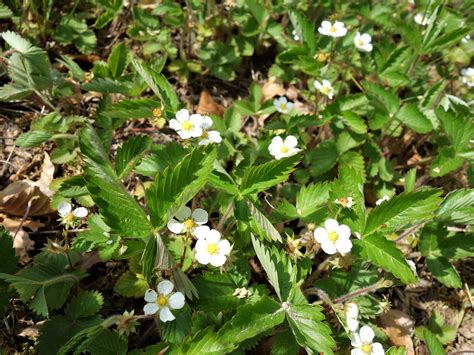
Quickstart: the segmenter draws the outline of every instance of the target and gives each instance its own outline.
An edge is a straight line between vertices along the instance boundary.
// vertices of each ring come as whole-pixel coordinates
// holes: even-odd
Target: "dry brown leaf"
[[[265,101],[271,99],[276,96],[284,96],[286,92],[281,79],[280,79],[276,77],[272,76],[265,82],[262,88],[262,101]]]
[[[219,116],[222,117],[225,111],[225,108],[221,105],[216,102],[208,92],[204,90],[204,91],[201,92],[199,103],[196,112],[200,114],[214,114]]]
[[[388,311],[381,315],[378,319],[378,323],[383,330],[389,338],[391,342],[394,346],[405,346],[408,355],[413,355],[415,354],[413,342],[411,336],[414,330],[415,321],[409,316],[404,312],[394,309]]]
[[[9,218],[9,217],[5,215],[0,213],[0,222],[11,234],[12,238],[16,235],[13,244],[15,250],[15,254],[20,258],[20,262],[24,264],[30,261],[31,259],[28,254],[28,251],[33,249],[34,243],[29,237],[29,233],[22,228],[27,228],[32,231],[36,232],[39,228],[44,226],[44,224],[40,222],[29,220],[25,220],[22,224],[20,219]],[[18,228],[21,226],[19,230]]]
[[[54,165],[51,161],[49,155],[45,153],[45,156],[39,181],[24,180],[13,183],[7,186],[4,190],[0,191],[0,212],[13,216],[23,216],[27,210],[29,202],[31,205],[28,216],[40,216],[50,214],[55,211],[50,207],[50,199],[54,192],[49,189],[50,184],[53,179],[54,171]]]

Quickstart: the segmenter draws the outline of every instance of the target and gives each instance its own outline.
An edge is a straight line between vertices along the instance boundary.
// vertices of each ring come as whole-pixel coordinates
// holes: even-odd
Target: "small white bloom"
[[[416,277],[418,277],[416,266],[416,264],[411,260],[406,260],[407,263],[415,276]]]
[[[173,218],[167,223],[167,227],[172,233],[179,234],[189,232],[194,235],[194,232],[197,227],[204,224],[208,222],[208,214],[204,209],[198,208],[192,211],[189,207],[185,206],[177,211]]]
[[[322,80],[322,84],[318,81],[314,81],[314,85],[316,89],[322,93],[324,95],[328,96],[329,99],[332,99],[334,94],[334,90],[331,84],[328,80]]]
[[[358,333],[354,333],[351,340],[351,344],[355,347],[351,351],[351,355],[384,355],[385,353],[383,348],[381,344],[377,342],[375,344],[373,341],[375,334],[373,330],[368,326],[363,326]]]
[[[159,310],[159,317],[162,322],[166,322],[174,320],[175,318],[170,309],[181,309],[185,303],[185,296],[180,292],[172,293],[175,284],[168,280],[162,280],[157,287],[157,293],[155,290],[149,289],[145,292],[144,298],[147,303],[144,307],[144,311],[145,315],[151,315],[157,313]]]
[[[203,125],[202,123],[201,127],[203,130],[202,134],[201,139],[198,144],[201,145],[206,145],[214,143],[219,144],[222,140],[221,136],[219,132],[214,130],[209,130],[213,123],[212,119],[211,118],[207,116],[203,116]]]
[[[181,138],[186,139],[196,137],[200,137],[203,131],[202,127],[204,120],[202,116],[198,114],[194,114],[190,115],[188,110],[184,109],[180,109],[176,114],[176,119],[171,119],[169,122],[169,126],[176,131]]]
[[[353,198],[351,197],[342,197],[336,199],[335,202],[336,203],[340,205],[345,208],[352,208],[354,204]]]
[[[359,323],[358,319],[359,315],[359,310],[357,304],[356,304],[352,302],[346,304],[345,309],[345,313],[348,327],[350,331],[355,332],[359,327]]]
[[[470,35],[466,35],[466,36],[462,38],[461,42],[463,43],[467,43],[471,40],[471,36]]]
[[[470,87],[473,87],[474,85],[474,67],[470,67],[461,70],[462,78],[462,82]]]
[[[293,102],[286,100],[288,99],[284,96],[283,96],[276,99],[274,99],[273,103],[278,112],[282,113],[286,113],[290,111],[293,107],[294,106]]]
[[[268,148],[270,154],[274,156],[278,160],[283,158],[292,156],[298,153],[301,149],[297,148],[297,138],[289,134],[284,140],[279,136],[274,137],[271,143]]]
[[[343,255],[349,253],[352,248],[352,243],[350,240],[351,232],[350,228],[346,225],[340,225],[335,219],[329,219],[324,222],[324,227],[319,227],[315,229],[314,233],[314,237],[317,242],[321,244],[321,247],[324,252],[331,255],[337,252]]]
[[[195,230],[195,234],[198,239],[195,248],[195,257],[198,262],[204,265],[211,264],[212,266],[219,267],[225,264],[227,257],[231,251],[231,246],[228,240],[222,239],[221,241],[221,235],[219,231],[210,228],[206,226],[201,226]]]
[[[60,215],[60,219],[61,223],[69,227],[73,227],[79,224],[80,220],[88,215],[88,210],[83,207],[79,207],[73,210],[71,204],[67,202],[61,202],[58,208],[58,214]]]
[[[233,294],[231,295],[235,296],[240,299],[246,298],[252,295],[252,292],[249,290],[245,288],[236,288]]]
[[[357,49],[367,52],[371,52],[373,48],[371,41],[372,39],[370,35],[366,33],[362,34],[361,35],[358,31],[356,35],[354,38],[354,43]]]
[[[344,23],[339,21],[335,21],[333,25],[330,21],[324,20],[326,21],[322,21],[321,25],[318,29],[319,33],[323,35],[330,36],[335,38],[338,37],[342,37],[346,35],[347,34],[347,30],[345,27]]]
[[[296,29],[295,28],[292,32],[293,39],[296,41],[300,41],[301,37],[301,33]]]
[[[390,200],[390,196],[386,195],[383,196],[383,197],[377,200],[376,200],[375,204],[378,206],[382,204],[384,202]]]
[[[425,26],[429,24],[430,22],[430,18],[427,16],[425,16],[421,13],[419,13],[415,15],[414,20],[416,23],[422,26]]]

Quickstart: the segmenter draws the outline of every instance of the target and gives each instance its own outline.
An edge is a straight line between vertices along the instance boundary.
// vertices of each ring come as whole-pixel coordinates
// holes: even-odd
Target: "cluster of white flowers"
[[[358,321],[359,313],[358,305],[352,302],[350,302],[345,305],[345,313],[347,325],[349,329],[351,332],[355,332],[358,330],[359,326],[359,319]]]
[[[157,290],[148,289],[145,293],[144,298],[147,303],[143,308],[145,315],[151,315],[157,313],[159,310],[159,317],[162,322],[166,322],[174,320],[175,316],[172,314],[171,309],[181,309],[185,303],[185,296],[180,292],[173,293],[174,285],[170,280],[162,280],[157,286]]]
[[[462,80],[463,83],[470,87],[474,87],[474,67],[470,67],[461,70]]]
[[[83,207],[79,207],[73,210],[71,203],[65,202],[61,202],[58,208],[58,213],[60,216],[59,221],[67,227],[74,227],[80,224],[81,219],[86,217],[88,214],[88,210]]]
[[[335,219],[329,219],[324,222],[324,227],[319,227],[315,229],[314,233],[314,237],[317,242],[321,244],[321,247],[324,252],[331,255],[338,252],[342,255],[349,253],[352,248],[352,243],[350,239],[351,234],[351,230],[348,226],[343,224],[341,226]]]
[[[198,208],[192,211],[189,207],[185,206],[177,211],[172,219],[168,221],[167,226],[170,231],[176,234],[188,233],[197,238],[197,242],[195,246],[195,257],[198,262],[204,265],[211,264],[212,266],[219,267],[225,264],[227,257],[230,253],[232,248],[228,240],[222,239],[219,231],[210,228],[204,224],[208,222],[208,214],[205,210]]]
[[[285,96],[283,96],[276,99],[274,99],[273,103],[278,112],[282,113],[286,113],[290,111],[294,106],[293,102],[289,101],[288,100]]]
[[[421,13],[419,13],[415,15],[414,20],[416,23],[422,26],[427,26],[430,22],[430,18]]]
[[[288,135],[284,140],[279,136],[274,137],[271,143],[268,148],[270,154],[274,156],[278,160],[283,158],[292,156],[296,154],[302,150],[296,147],[298,143],[296,136]]]
[[[329,36],[335,38],[342,37],[346,35],[348,31],[343,22],[337,21],[333,23],[326,20],[322,21],[321,25],[318,29],[318,32],[325,36]],[[362,34],[359,32],[357,32],[354,38],[354,43],[357,49],[366,52],[371,52],[373,48],[371,43],[372,39],[370,35],[366,33]]]
[[[253,293],[249,290],[245,288],[236,288],[233,294],[231,295],[235,296],[240,299],[246,298],[251,296],[252,294]]]
[[[220,143],[222,139],[219,132],[211,129],[213,122],[211,118],[207,116],[203,116],[199,114],[190,114],[187,109],[181,109],[176,114],[176,118],[169,121],[169,126],[176,131],[180,137],[184,139],[201,138],[198,144],[201,145],[207,145],[213,143]]]

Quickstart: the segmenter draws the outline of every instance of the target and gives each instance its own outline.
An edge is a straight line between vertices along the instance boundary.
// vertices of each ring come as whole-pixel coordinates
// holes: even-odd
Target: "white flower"
[[[372,40],[370,35],[366,33],[362,34],[361,35],[358,31],[356,35],[354,38],[354,43],[357,49],[367,52],[371,52],[373,48],[371,41]]]
[[[201,127],[204,121],[202,116],[198,114],[194,114],[190,115],[188,110],[184,109],[180,109],[176,114],[176,119],[171,119],[169,122],[169,126],[176,131],[181,138],[186,139],[196,137],[200,137],[203,131],[202,127]]]
[[[473,87],[474,85],[474,69],[473,67],[469,67],[461,70],[462,78],[462,82],[470,87]]]
[[[204,265],[211,264],[212,266],[219,267],[225,264],[227,257],[231,251],[231,246],[228,240],[221,240],[221,235],[219,231],[210,228],[206,226],[201,226],[195,229],[195,234],[198,240],[195,246],[195,257],[198,262]]]
[[[252,294],[253,293],[249,290],[245,288],[236,288],[233,294],[231,295],[235,296],[240,299],[246,298],[251,296]]]
[[[418,277],[416,266],[416,264],[411,260],[406,260],[407,263],[410,268],[415,276],[416,277]]]
[[[414,20],[416,23],[422,26],[425,26],[429,24],[430,22],[430,18],[427,16],[425,16],[421,13],[419,13],[415,15]]]
[[[347,304],[346,303],[345,312],[348,327],[350,331],[355,332],[359,327],[359,323],[358,319],[359,315],[359,310],[357,304],[351,302]]]
[[[296,137],[289,135],[284,140],[279,136],[274,137],[271,143],[268,148],[270,154],[274,156],[278,160],[283,158],[292,156],[298,153],[298,152],[302,150],[296,147],[298,143]]]
[[[322,84],[318,81],[314,81],[314,85],[316,89],[322,93],[324,95],[328,96],[329,99],[332,99],[334,94],[334,90],[331,84],[328,80],[322,80]]]
[[[299,31],[296,29],[295,28],[292,32],[293,39],[296,41],[299,41],[301,39],[301,35]]]
[[[174,315],[171,313],[170,309],[181,309],[185,303],[185,296],[180,292],[172,293],[175,284],[168,280],[162,280],[157,287],[157,293],[155,290],[149,289],[145,292],[144,298],[147,303],[144,307],[144,311],[145,315],[152,315],[159,311],[160,311],[159,316],[161,321],[164,322],[171,321],[175,319]]]
[[[273,103],[278,112],[282,113],[286,113],[292,109],[294,105],[290,100],[289,102],[285,96],[283,96],[276,99],[274,99]]]
[[[471,40],[471,36],[469,35],[467,35],[461,39],[462,44],[463,43],[467,43]]]
[[[329,219],[324,222],[324,228],[320,227],[316,228],[314,232],[314,237],[317,242],[321,244],[321,247],[324,252],[328,254],[334,254],[338,252],[343,255],[349,253],[352,247],[352,243],[350,240],[351,232],[350,228],[346,225],[340,225],[335,219]]]
[[[352,208],[354,204],[353,198],[351,197],[342,197],[336,199],[335,202],[336,203],[344,207],[345,208]]]
[[[384,350],[381,344],[377,342],[375,344],[373,341],[375,335],[373,330],[368,326],[363,326],[358,333],[354,333],[351,340],[351,344],[355,347],[351,351],[351,355],[381,355],[385,354]]]
[[[330,36],[335,38],[338,37],[342,37],[346,35],[347,34],[347,30],[345,27],[344,23],[339,21],[335,21],[332,25],[330,21],[324,20],[326,21],[322,21],[321,25],[318,29],[319,33],[323,35]]]
[[[383,196],[383,197],[377,200],[376,200],[375,204],[378,206],[382,204],[384,202],[390,200],[390,196],[386,195]]]
[[[175,213],[174,218],[168,221],[167,226],[169,230],[173,233],[178,234],[189,232],[194,235],[195,228],[208,222],[208,214],[204,209],[198,208],[193,211],[188,207],[184,206],[179,210]]]
[[[73,210],[71,204],[67,202],[61,202],[58,208],[58,214],[60,215],[60,219],[61,223],[67,226],[72,227],[79,224],[80,220],[88,215],[88,210],[83,207],[79,207]]]
[[[208,129],[212,126],[213,122],[211,118],[207,116],[203,116],[203,125],[202,123],[201,127],[203,130],[202,134],[201,139],[198,144],[201,145],[206,145],[214,143],[219,143],[223,140],[222,139],[219,132],[214,130],[210,130]]]

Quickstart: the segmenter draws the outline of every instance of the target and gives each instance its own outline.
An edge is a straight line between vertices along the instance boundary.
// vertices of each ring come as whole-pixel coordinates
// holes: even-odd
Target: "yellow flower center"
[[[182,129],[186,131],[188,131],[192,129],[193,129],[194,126],[192,122],[190,121],[184,121],[186,122],[182,122]]]
[[[285,103],[280,103],[280,109],[284,111],[285,110],[287,110],[287,104]]]
[[[339,238],[338,233],[334,231],[330,231],[329,233],[328,231],[328,236],[329,240],[331,240],[333,242],[337,241]]]
[[[76,218],[73,213],[69,213],[64,217],[64,221],[67,222],[74,222]]]
[[[207,247],[207,249],[209,253],[209,254],[213,255],[217,253],[219,248],[218,249],[218,245],[214,243],[209,243]]]
[[[325,53],[321,52],[317,54],[317,59],[319,62],[323,62],[327,59],[327,55]]]
[[[362,39],[360,37],[358,40],[358,45],[360,46],[364,45],[364,43]]]
[[[283,154],[287,154],[289,152],[289,148],[287,146],[283,146],[280,148],[280,152]]]
[[[362,346],[361,349],[364,353],[369,354],[370,354],[372,349],[372,345],[370,344],[366,344]]]
[[[324,94],[328,95],[331,91],[332,89],[331,88],[327,86],[323,86],[322,91]]]
[[[337,31],[336,27],[332,25],[330,28],[330,32],[333,33],[337,32]]]
[[[156,118],[161,117],[162,111],[160,108],[156,108],[152,110],[152,116]]]
[[[195,225],[195,223],[193,219],[192,218],[185,220],[183,223],[184,227],[188,230],[193,228]]]
[[[159,295],[156,301],[157,305],[161,307],[163,307],[167,305],[168,304],[168,300],[165,296],[161,295]]]
[[[203,131],[201,137],[203,138],[207,138],[208,136],[208,132],[204,130]]]

